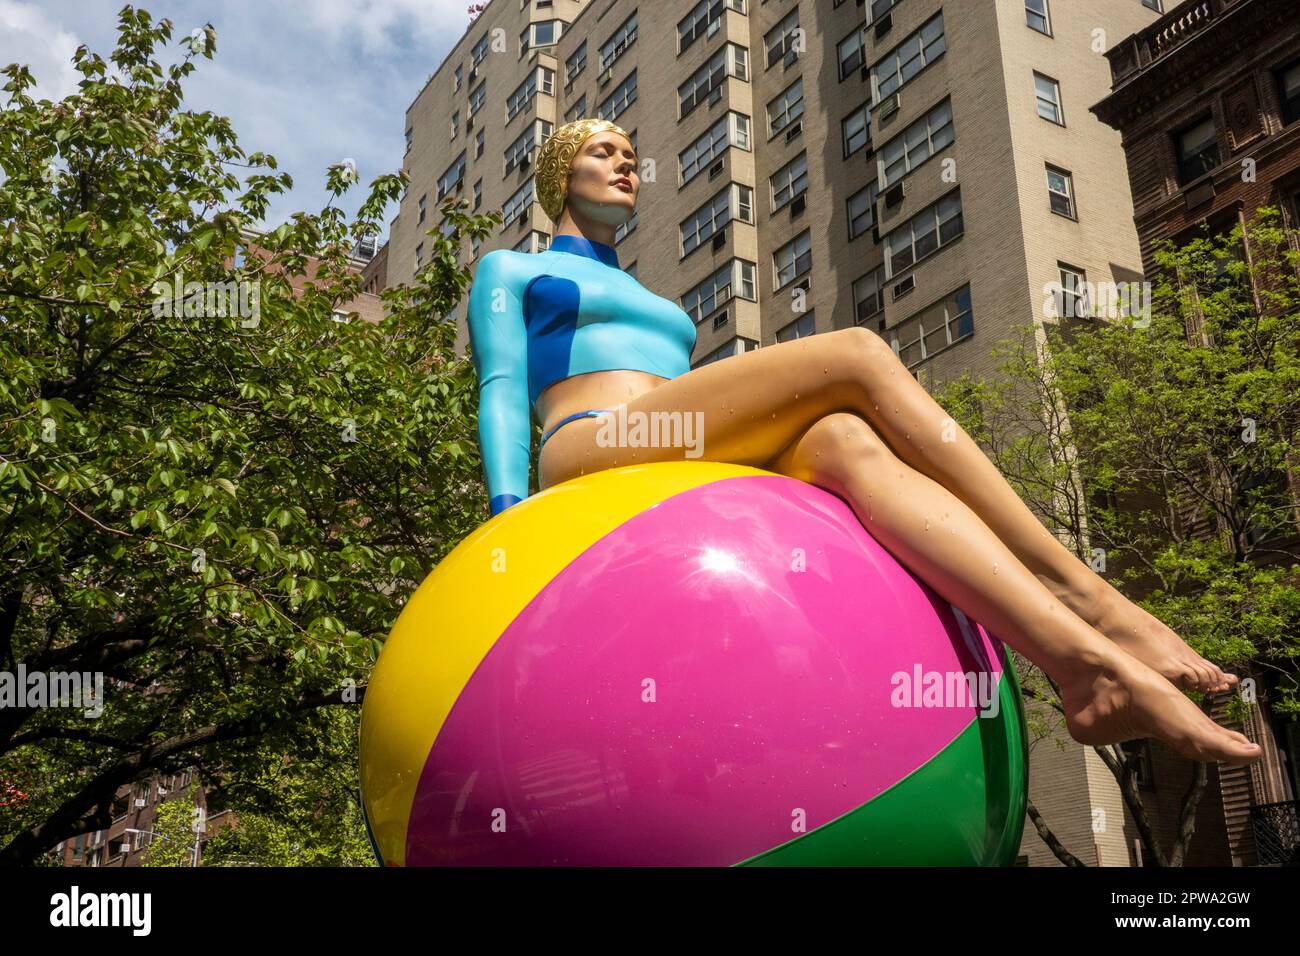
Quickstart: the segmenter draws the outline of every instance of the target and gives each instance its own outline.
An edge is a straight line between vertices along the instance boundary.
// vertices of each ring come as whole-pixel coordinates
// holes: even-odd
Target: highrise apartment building
[[[1140,281],[1142,262],[1120,135],[1088,110],[1111,92],[1107,50],[1160,17],[1160,0],[585,0],[493,0],[472,23],[409,107],[405,117],[409,187],[390,232],[387,281],[407,282],[430,255],[442,198],[464,197],[475,211],[502,210],[505,225],[491,239],[461,252],[467,264],[491,249],[544,250],[553,227],[535,200],[533,156],[551,130],[579,116],[607,117],[631,133],[642,162],[637,216],[616,237],[620,264],[652,292],[676,300],[698,323],[693,366],[791,338],[861,325],[886,338],[927,388],[963,374],[994,375],[993,346],[1017,325],[1044,321],[1082,298],[1087,283]],[[1117,821],[1098,831],[1098,808],[1120,822],[1126,817],[1115,782],[1096,753],[1067,740],[1064,750],[1046,741],[1031,760],[1031,794],[1050,827],[1089,866],[1136,862],[1131,828]],[[1031,865],[1056,862],[1030,825],[1021,852]],[[453,311],[466,344],[464,302]]]
[[[1140,259],[1120,138],[1087,110],[1110,91],[1106,48],[1157,18],[1153,0],[873,0],[669,0],[643,5],[636,0],[492,0],[472,24],[406,111],[406,165],[412,177],[389,241],[389,282],[407,281],[428,257],[442,197],[465,197],[476,211],[502,210],[506,222],[498,235],[463,254],[469,262],[492,248],[543,250],[553,227],[534,199],[532,155],[553,128],[579,116],[609,117],[633,134],[643,166],[637,217],[618,236],[619,261],[650,290],[678,301],[699,323],[693,365],[788,338],[861,324],[885,336],[924,383],[993,369],[989,346],[1016,324],[1045,316],[1045,287],[1062,283],[1067,305],[1084,281],[1127,281],[1141,277]],[[455,313],[466,342],[463,306]]]

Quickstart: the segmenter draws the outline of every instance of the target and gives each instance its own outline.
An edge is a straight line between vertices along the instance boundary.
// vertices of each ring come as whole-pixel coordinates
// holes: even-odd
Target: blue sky
[[[360,180],[344,198],[344,207],[351,214],[362,199],[362,187],[377,175],[399,170],[404,157],[404,111],[469,25],[468,0],[142,0],[133,5],[174,23],[172,50],[157,55],[165,65],[185,56],[179,41],[209,21],[217,31],[217,51],[212,61],[196,57],[197,71],[185,82],[188,106],[229,116],[243,150],[270,152],[294,179],[294,190],[272,201],[266,226],[274,227],[296,210],[318,211],[329,200],[324,185],[327,166],[350,157],[356,162]],[[0,65],[21,61],[30,67],[38,83],[37,95],[56,99],[73,92],[80,77],[69,65],[73,52],[82,42],[107,59],[116,39],[117,16],[125,0],[0,0]]]

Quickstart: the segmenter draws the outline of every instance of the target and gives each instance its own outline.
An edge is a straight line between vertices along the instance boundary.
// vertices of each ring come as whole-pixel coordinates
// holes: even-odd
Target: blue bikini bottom
[[[553,435],[562,427],[566,424],[581,418],[596,417],[602,414],[613,414],[616,410],[585,410],[565,417],[559,422],[549,431],[542,436],[539,446],[539,458],[541,449],[549,438]]]

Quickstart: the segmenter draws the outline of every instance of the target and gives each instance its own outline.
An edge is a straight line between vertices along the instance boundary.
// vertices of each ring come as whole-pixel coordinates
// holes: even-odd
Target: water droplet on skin
[[[928,532],[930,528],[930,523],[928,519],[927,519],[925,523],[925,525],[924,530]]]
[[[995,562],[993,565],[993,572],[995,575],[998,574],[999,570],[999,565]]]

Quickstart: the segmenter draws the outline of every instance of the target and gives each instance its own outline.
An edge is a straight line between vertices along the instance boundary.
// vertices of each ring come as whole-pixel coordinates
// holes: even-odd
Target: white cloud
[[[72,67],[71,58],[81,42],[71,33],[57,25],[37,5],[9,0],[0,0],[0,66],[16,62],[29,66],[36,81],[35,98],[61,99],[77,90],[77,84],[83,77]]]

